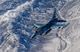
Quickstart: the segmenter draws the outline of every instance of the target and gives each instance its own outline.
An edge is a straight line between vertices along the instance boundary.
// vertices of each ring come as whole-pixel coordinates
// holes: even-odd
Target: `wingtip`
[[[29,39],[33,39],[33,35],[29,37],[31,38]]]
[[[36,35],[34,33],[31,37],[30,35],[30,39],[32,39],[36,37]]]

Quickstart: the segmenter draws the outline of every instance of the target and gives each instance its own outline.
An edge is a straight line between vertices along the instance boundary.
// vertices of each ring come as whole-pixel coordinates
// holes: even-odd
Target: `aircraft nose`
[[[68,22],[65,20],[58,20],[58,22]]]
[[[66,20],[62,20],[64,22],[68,22]]]
[[[63,22],[68,22],[65,20],[63,20]]]

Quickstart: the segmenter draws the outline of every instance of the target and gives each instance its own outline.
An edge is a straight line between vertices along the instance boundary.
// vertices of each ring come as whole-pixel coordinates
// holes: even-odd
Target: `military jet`
[[[53,17],[52,18],[47,24],[39,23],[34,24],[34,25],[36,28],[35,32],[36,30],[35,34],[34,34],[29,38],[32,39],[34,38],[38,35],[45,35],[51,31],[51,30],[55,28],[59,28],[67,25],[66,21],[67,22],[66,20],[61,20],[63,19],[59,20],[60,19],[56,18],[57,9],[55,8],[53,13],[54,13]]]

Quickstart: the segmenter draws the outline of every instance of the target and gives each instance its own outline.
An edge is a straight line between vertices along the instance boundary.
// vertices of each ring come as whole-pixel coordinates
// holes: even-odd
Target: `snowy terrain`
[[[0,0],[0,52],[80,52],[80,31],[79,33],[80,29],[80,1],[78,0]],[[65,19],[70,24],[64,27],[62,27],[59,29],[57,28],[52,30],[51,32],[46,35],[41,36],[37,36],[36,39],[32,39],[31,41],[30,36],[34,34],[35,32],[33,28],[33,24],[40,22],[41,23],[47,23],[52,17],[54,9],[55,6],[59,11],[58,11],[60,15],[59,18]]]

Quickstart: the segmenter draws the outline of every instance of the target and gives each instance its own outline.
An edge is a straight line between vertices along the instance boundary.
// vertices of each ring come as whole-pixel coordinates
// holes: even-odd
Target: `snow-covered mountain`
[[[79,30],[80,32],[79,28],[80,24],[79,25],[80,17],[80,9],[79,4],[80,6],[80,1],[78,0],[0,0],[0,52],[79,52],[80,45],[79,42],[80,44],[79,37],[80,39]],[[60,16],[59,18],[65,19],[70,24],[66,26],[59,29],[57,28],[52,30],[51,32],[44,36],[37,36],[36,39],[32,39],[31,41],[30,36],[34,34],[35,32],[33,28],[34,26],[32,25],[39,22],[42,23],[47,23],[52,17],[54,9],[55,6],[59,11]]]

